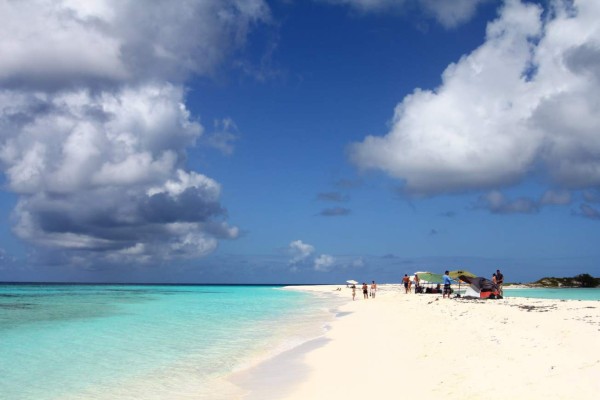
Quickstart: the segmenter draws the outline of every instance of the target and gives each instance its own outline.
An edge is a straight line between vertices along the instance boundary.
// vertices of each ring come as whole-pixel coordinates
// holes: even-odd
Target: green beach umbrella
[[[442,274],[437,274],[429,272],[424,272],[426,273],[419,273],[418,275],[421,281],[425,281],[428,283],[432,283],[436,284],[439,283],[443,283],[443,278]]]

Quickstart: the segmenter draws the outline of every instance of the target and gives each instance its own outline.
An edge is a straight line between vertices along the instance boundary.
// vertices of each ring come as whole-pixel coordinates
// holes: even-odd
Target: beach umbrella
[[[466,270],[452,270],[454,271],[450,271],[448,275],[453,279],[459,279],[459,278],[461,275],[474,278],[474,277],[478,276]]]
[[[358,282],[354,280],[347,280],[346,282],[349,284],[355,285],[359,283]]]
[[[419,279],[420,277],[421,282],[426,283],[432,283],[436,284],[439,283],[443,283],[443,277],[441,274],[437,274],[429,272],[425,272],[421,273],[418,273]]]
[[[458,280],[459,286],[459,291],[461,287],[461,281],[463,281],[462,277],[474,278],[477,276],[476,275],[469,271],[465,270],[452,270],[454,271],[450,271],[448,275],[454,280]]]

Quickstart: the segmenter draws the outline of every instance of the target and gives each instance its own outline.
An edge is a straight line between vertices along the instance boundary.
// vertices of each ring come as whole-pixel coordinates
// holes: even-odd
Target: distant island
[[[600,286],[600,278],[596,278],[586,273],[571,277],[563,277],[559,278],[555,277],[544,277],[535,282],[524,284],[530,287],[565,288],[595,288]],[[511,286],[510,282],[507,286]]]

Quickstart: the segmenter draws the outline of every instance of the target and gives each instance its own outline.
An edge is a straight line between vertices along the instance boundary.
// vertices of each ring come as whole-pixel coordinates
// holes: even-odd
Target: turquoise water
[[[508,289],[504,290],[505,297],[526,297],[531,298],[552,299],[575,300],[600,300],[600,288],[529,288],[525,289]]]
[[[304,293],[265,286],[132,286],[84,285],[0,285],[0,397],[8,399],[146,399],[185,398],[230,399],[236,397],[238,388],[228,384],[224,377],[231,373],[321,334],[324,322],[332,317],[332,298],[318,298]]]

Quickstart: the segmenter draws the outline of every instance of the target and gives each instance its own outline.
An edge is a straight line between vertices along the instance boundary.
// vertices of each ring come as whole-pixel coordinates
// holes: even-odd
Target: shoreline
[[[600,302],[519,298],[492,300],[443,299],[438,295],[401,294],[399,285],[380,285],[377,298],[352,301],[349,289],[339,285],[297,286],[289,288],[347,299],[338,309],[338,314],[323,336],[294,348],[243,372],[234,374],[230,380],[245,391],[244,400],[265,399],[361,399],[372,396],[390,398],[396,395],[425,397],[442,396],[449,399],[480,398],[507,396],[511,398],[548,399],[593,398],[600,390],[600,340]]]

